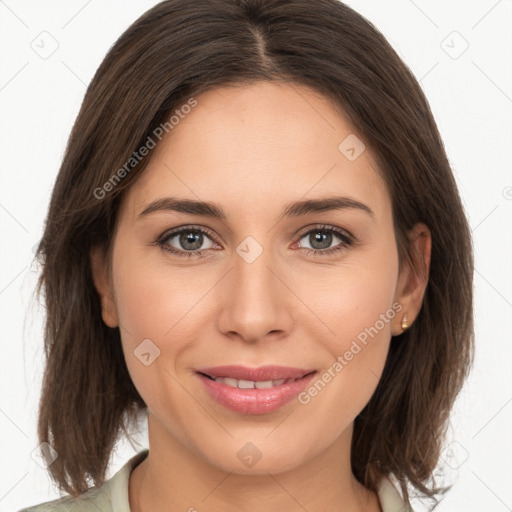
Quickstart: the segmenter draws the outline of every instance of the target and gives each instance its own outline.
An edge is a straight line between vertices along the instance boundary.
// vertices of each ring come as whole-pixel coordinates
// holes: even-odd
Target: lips
[[[242,414],[266,414],[277,410],[291,401],[307,386],[317,371],[279,366],[267,366],[253,369],[241,366],[222,366],[213,368],[202,368],[196,372],[206,391],[213,399],[225,407]]]

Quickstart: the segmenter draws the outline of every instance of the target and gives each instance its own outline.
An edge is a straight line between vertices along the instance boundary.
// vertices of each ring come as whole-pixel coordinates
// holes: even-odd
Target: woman
[[[52,478],[68,496],[29,510],[125,511],[192,510],[330,510],[383,512],[410,509],[410,488],[433,500],[447,490],[432,480],[451,408],[469,371],[473,355],[472,280],[473,263],[470,230],[434,118],[416,80],[381,34],[364,18],[337,0],[166,0],[136,21],[112,47],[89,86],[55,185],[38,254],[43,265],[39,288],[44,290],[47,309],[45,344],[47,356],[38,426]],[[147,413],[149,448],[133,457],[113,478],[104,482],[109,457],[120,434]]]

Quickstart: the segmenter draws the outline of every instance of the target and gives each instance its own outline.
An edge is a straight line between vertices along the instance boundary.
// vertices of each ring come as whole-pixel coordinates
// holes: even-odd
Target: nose
[[[218,329],[227,336],[234,339],[238,338],[248,343],[254,343],[271,334],[275,337],[282,337],[289,334],[293,323],[293,294],[287,286],[286,273],[273,256],[271,250],[263,250],[259,256],[252,261],[242,251],[234,255],[232,268],[221,284],[220,297],[220,309],[218,317]]]

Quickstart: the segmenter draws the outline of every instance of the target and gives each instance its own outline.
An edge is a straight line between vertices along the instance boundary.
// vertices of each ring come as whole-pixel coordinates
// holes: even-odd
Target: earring
[[[407,313],[405,313],[402,320],[401,325],[402,331],[408,330],[409,326],[407,319]]]

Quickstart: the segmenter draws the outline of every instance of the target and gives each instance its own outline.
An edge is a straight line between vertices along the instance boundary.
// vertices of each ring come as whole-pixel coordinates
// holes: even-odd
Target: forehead
[[[250,85],[216,88],[195,97],[195,107],[181,111],[179,116],[175,116],[173,127],[151,153],[149,163],[143,174],[129,190],[125,199],[125,207],[135,215],[150,201],[168,195],[222,203],[225,210],[236,209],[238,216],[241,204],[247,213],[261,212],[263,204],[268,208],[304,198],[312,199],[329,195],[343,195],[370,202],[377,215],[383,215],[390,207],[390,199],[369,150],[364,148],[363,144],[348,121],[332,103],[318,92],[301,85],[269,82],[258,82]]]

